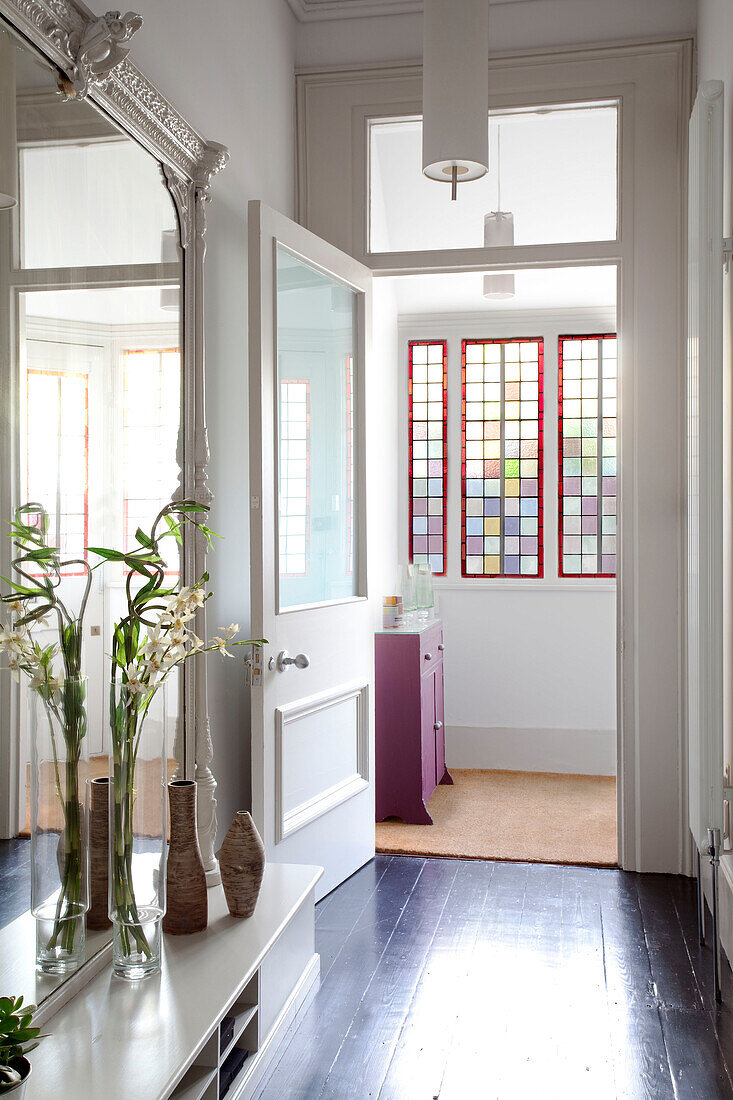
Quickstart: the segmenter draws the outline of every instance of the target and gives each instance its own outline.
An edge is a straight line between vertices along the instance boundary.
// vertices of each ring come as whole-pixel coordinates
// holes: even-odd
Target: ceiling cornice
[[[423,7],[422,0],[287,0],[291,8],[300,22],[323,21],[323,20],[417,13],[421,12]]]
[[[353,18],[420,13],[423,9],[423,0],[288,0],[289,5],[300,22],[322,21],[334,19]],[[491,4],[524,2],[522,0],[491,0]]]

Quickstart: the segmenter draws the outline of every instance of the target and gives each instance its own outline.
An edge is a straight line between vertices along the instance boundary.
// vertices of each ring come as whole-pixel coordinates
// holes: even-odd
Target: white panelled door
[[[252,688],[252,810],[270,861],[318,864],[325,868],[319,896],[325,895],[374,854],[373,742],[372,721],[373,627],[367,602],[364,397],[370,321],[371,274],[366,267],[259,202],[249,203],[250,420],[250,482],[252,636],[268,638]]]

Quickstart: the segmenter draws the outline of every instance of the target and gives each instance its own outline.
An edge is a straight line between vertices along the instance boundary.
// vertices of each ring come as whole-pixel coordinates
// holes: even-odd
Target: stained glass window
[[[543,576],[543,342],[541,338],[462,341],[462,576]]]
[[[307,575],[310,495],[310,383],[306,380],[289,379],[280,381],[280,449],[279,464],[280,478],[279,517],[280,575],[294,577]]]
[[[612,577],[616,575],[617,471],[617,341],[614,333],[588,336],[560,336],[559,341],[559,570],[561,576],[583,576]]]
[[[434,575],[445,575],[446,569],[447,433],[447,341],[410,341],[409,346],[409,369],[408,388],[409,410],[408,442],[409,452],[410,561],[429,564]]]
[[[26,500],[41,502],[49,515],[48,543],[59,548],[62,558],[85,558],[88,539],[88,375],[66,371],[29,369],[27,373],[27,451]],[[75,575],[83,570],[73,566],[65,575]]]
[[[173,498],[178,490],[180,473],[176,456],[180,422],[181,376],[180,353],[177,348],[162,349],[125,349],[122,356],[123,396],[122,422],[123,542],[125,549],[136,547],[135,532],[139,526],[147,533],[164,503]],[[170,573],[174,575],[178,572],[171,559]],[[172,555],[174,544],[172,539],[167,551]]]

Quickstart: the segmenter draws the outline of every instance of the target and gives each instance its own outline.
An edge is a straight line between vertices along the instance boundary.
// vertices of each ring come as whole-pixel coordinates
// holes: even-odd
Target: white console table
[[[314,888],[322,874],[322,868],[268,863],[255,913],[246,920],[229,916],[221,885],[209,890],[209,923],[206,932],[182,937],[165,936],[161,974],[136,984],[112,977],[109,968],[100,973],[47,1023],[49,1035],[31,1055],[32,1069],[26,1100],[47,1100],[51,1097],[74,1097],[113,1100],[218,1100],[226,1078],[238,1067],[225,1095],[227,1100],[246,1100],[255,1094],[285,1032],[319,986],[320,960],[315,951]]]

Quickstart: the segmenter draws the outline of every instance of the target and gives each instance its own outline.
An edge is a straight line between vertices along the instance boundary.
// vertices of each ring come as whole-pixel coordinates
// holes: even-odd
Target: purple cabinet
[[[437,620],[419,631],[386,631],[375,634],[376,816],[378,822],[392,815],[413,824],[433,824],[425,805],[438,783],[453,784],[445,764],[445,753],[442,624]]]

